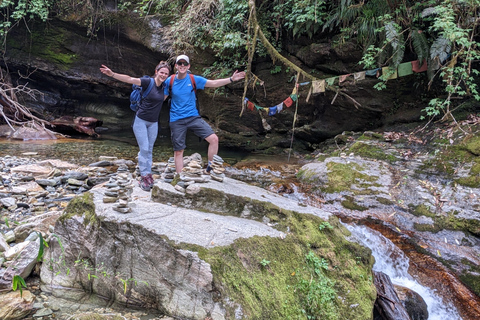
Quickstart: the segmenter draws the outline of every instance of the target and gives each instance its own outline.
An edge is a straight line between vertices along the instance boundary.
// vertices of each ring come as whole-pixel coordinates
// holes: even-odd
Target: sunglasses
[[[177,62],[177,65],[182,66],[187,66],[190,64],[187,62]]]

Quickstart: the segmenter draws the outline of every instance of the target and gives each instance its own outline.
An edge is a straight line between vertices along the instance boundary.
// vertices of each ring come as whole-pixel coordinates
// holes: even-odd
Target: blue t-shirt
[[[169,94],[170,76],[165,82],[165,87],[164,94],[166,95],[170,94],[171,99],[170,116],[170,122],[172,122],[189,117],[196,116],[200,116],[196,107],[195,93],[189,74],[183,79],[179,79],[175,76],[171,92]],[[199,90],[204,89],[207,79],[203,77],[195,75],[194,77],[196,85],[196,89]]]
[[[141,102],[136,113],[136,116],[143,120],[151,122],[158,122],[160,113],[164,100],[164,83],[157,87],[155,82],[150,92]],[[143,91],[147,90],[148,86],[150,82],[150,78],[141,78],[141,86]]]

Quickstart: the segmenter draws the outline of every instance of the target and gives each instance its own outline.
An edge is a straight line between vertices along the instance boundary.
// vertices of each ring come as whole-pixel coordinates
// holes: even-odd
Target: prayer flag
[[[410,62],[407,62],[399,64],[397,71],[398,69],[398,77],[401,77],[413,74],[412,65],[412,63]]]
[[[379,75],[379,71],[382,69],[380,68],[375,68],[377,69],[367,70],[366,72],[366,76],[377,77],[378,79]]]
[[[275,105],[274,107],[270,107],[269,110],[268,115],[271,116],[275,115],[277,112],[277,108]]]
[[[291,97],[288,97],[287,99],[282,102],[288,107],[290,107],[293,103],[293,101]]]
[[[361,71],[363,72],[358,72],[354,73],[354,80],[357,81],[364,80],[366,75],[366,71]]]
[[[254,109],[254,105],[251,101],[247,101],[247,106],[248,110],[253,111]]]
[[[312,93],[318,93],[325,92],[325,80],[316,80],[318,81],[313,81],[312,84],[313,89]]]
[[[345,74],[347,75],[343,75],[339,76],[339,83],[341,83],[345,81],[351,74]]]
[[[389,67],[383,67],[382,70],[382,75],[385,75],[384,80],[396,79],[398,77],[397,70]]]
[[[427,61],[428,60],[424,59],[422,64],[421,66],[419,60],[415,60],[411,62],[412,66],[412,71],[418,73],[427,71]]]
[[[298,94],[291,94],[290,97],[292,100],[293,101],[297,101],[298,96],[296,95]]]
[[[334,84],[335,80],[337,77],[333,77],[329,78],[325,79],[325,80],[327,84],[327,85],[332,86]]]
[[[277,109],[277,113],[280,113],[283,109],[283,102],[279,103],[276,107]]]

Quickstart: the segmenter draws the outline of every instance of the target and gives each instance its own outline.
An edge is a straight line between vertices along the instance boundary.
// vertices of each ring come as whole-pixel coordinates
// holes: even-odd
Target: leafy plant
[[[275,65],[270,71],[271,75],[272,74],[280,73],[282,69],[282,67],[278,65]]]
[[[20,276],[15,274],[12,280],[12,290],[17,291],[15,290],[19,289],[22,297],[23,294],[23,290],[22,287],[27,288],[27,286],[24,279]]]
[[[306,267],[301,271],[294,272],[297,280],[294,288],[300,297],[303,309],[302,311],[307,319],[337,319],[335,301],[336,297],[335,282],[327,277],[324,273],[328,268],[328,264],[325,259],[317,257],[313,251],[311,251],[305,256],[306,262]]]
[[[261,262],[260,260],[260,264],[264,267],[270,264],[272,262],[265,259],[264,258]]]
[[[319,230],[324,230],[325,228],[332,229],[333,229],[333,227],[329,222],[325,221],[326,222],[322,222],[319,226]]]

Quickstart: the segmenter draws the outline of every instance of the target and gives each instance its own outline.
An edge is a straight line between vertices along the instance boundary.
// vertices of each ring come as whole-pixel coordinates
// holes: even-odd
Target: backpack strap
[[[196,83],[194,77],[194,75],[190,73],[189,75],[190,77],[193,88],[194,92],[195,90],[195,96],[197,92],[196,91]]]
[[[172,89],[174,80],[175,78],[175,74],[174,74],[170,76],[169,89],[169,95],[171,96]],[[189,73],[190,78],[193,88],[194,92],[195,90],[195,96],[196,94],[196,83],[193,74]]]
[[[155,82],[153,78],[150,77],[150,82],[146,90],[145,91],[142,96],[142,99],[145,99],[148,95],[152,89]]]
[[[173,84],[175,78],[175,74],[173,74],[170,76],[169,89],[169,95],[171,98],[171,95]]]

